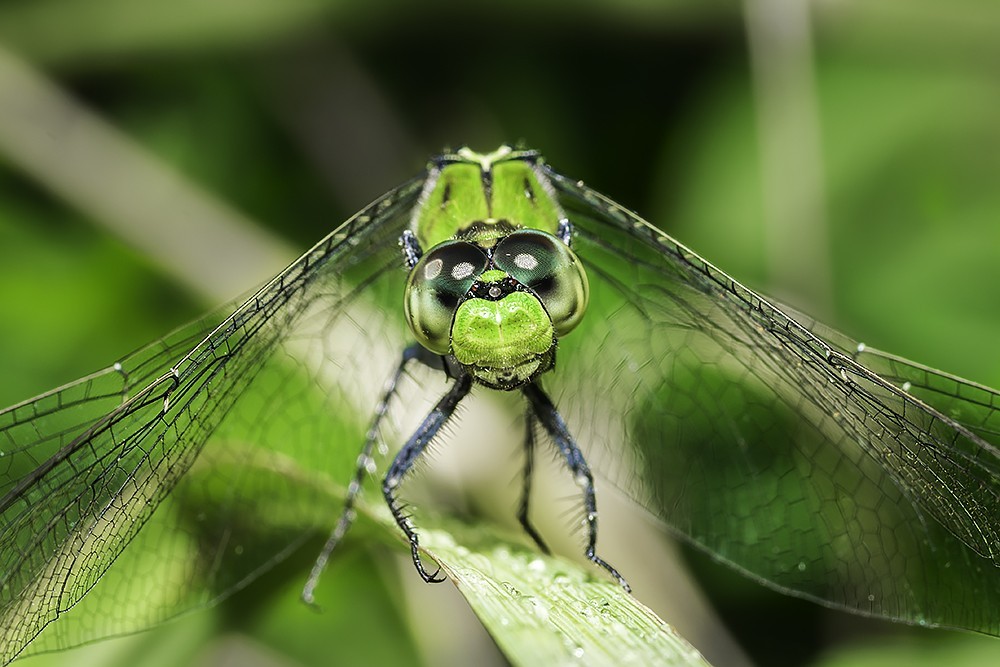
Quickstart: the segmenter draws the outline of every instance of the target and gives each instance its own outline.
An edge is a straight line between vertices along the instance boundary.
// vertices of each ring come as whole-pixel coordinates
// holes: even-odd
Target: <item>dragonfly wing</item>
[[[773,587],[837,607],[911,623],[959,627],[992,634],[1000,633],[1000,460],[997,449],[1000,399],[996,392],[877,352],[858,352],[857,343],[807,321],[807,327],[630,212],[579,183],[550,174],[576,232],[574,248],[587,266],[591,284],[591,306],[580,330],[560,342],[557,371],[546,384],[589,455],[593,467],[680,534],[718,558]]]
[[[310,537],[328,530],[343,498],[332,479],[348,479],[379,385],[396,361],[402,321],[384,322],[389,299],[398,299],[405,276],[397,241],[421,187],[416,179],[391,192],[343,224],[240,306],[206,317],[133,354],[108,369],[0,413],[0,639],[0,665],[10,661],[31,642],[30,652],[60,648],[148,627],[188,609],[206,605],[239,588]],[[369,369],[374,378],[369,389],[357,378]],[[79,620],[48,625],[69,611]]]
[[[780,308],[811,332],[886,380],[917,398],[975,434],[981,439],[980,445],[988,449],[1000,442],[1000,392],[993,389],[865,345],[785,305]]]

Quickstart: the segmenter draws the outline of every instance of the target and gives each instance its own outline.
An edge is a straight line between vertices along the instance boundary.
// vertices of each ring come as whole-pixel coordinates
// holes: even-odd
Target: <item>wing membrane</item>
[[[31,645],[31,651],[49,650],[143,628],[236,590],[336,516],[338,499],[329,482],[331,469],[352,462],[367,418],[353,419],[351,400],[375,400],[358,389],[355,355],[378,367],[377,343],[397,345],[392,336],[399,326],[379,328],[384,307],[378,300],[400,292],[403,278],[396,243],[421,186],[417,179],[394,190],[346,222],[240,306],[207,317],[87,378],[0,412],[0,638],[0,664],[16,656],[58,617],[72,609],[78,622],[55,624]],[[343,447],[347,458],[329,455]],[[375,280],[385,287],[367,289]]]
[[[1000,457],[997,451],[1000,397],[995,391],[865,347],[804,317],[802,324],[655,228],[583,185],[554,174],[552,178],[577,229],[576,251],[589,267],[595,314],[588,314],[588,328],[579,339],[568,338],[560,348],[561,367],[551,381],[559,389],[558,406],[577,417],[569,426],[590,432],[594,458],[613,460],[630,451],[631,465],[605,466],[613,482],[685,537],[722,560],[779,589],[853,611],[914,623],[960,627],[995,634],[1000,630]],[[573,388],[586,379],[594,388],[592,396],[613,397],[613,407],[601,410]]]

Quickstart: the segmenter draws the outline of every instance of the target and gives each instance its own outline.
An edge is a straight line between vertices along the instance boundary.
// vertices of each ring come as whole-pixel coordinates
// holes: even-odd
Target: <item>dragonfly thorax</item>
[[[510,390],[523,386],[553,367],[558,338],[573,329],[583,317],[589,294],[588,279],[578,258],[569,247],[569,228],[533,153],[518,154],[507,150],[484,156],[470,153],[447,156],[434,163],[409,232],[402,241],[412,264],[404,297],[406,321],[418,342],[432,352],[452,359],[481,384],[497,389]]]

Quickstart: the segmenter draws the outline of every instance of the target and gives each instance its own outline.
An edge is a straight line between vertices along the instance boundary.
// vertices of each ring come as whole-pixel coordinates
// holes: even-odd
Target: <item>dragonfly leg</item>
[[[525,417],[525,438],[524,442],[525,460],[523,471],[523,487],[517,517],[524,531],[528,534],[543,553],[550,554],[550,550],[530,521],[529,512],[531,481],[533,472],[535,443],[534,432],[534,416],[529,412]]]
[[[462,374],[456,380],[449,391],[443,396],[396,456],[383,481],[383,495],[397,524],[406,536],[410,544],[413,562],[418,572],[426,582],[433,583],[444,581],[439,576],[440,568],[433,573],[428,573],[423,566],[419,553],[419,540],[411,521],[397,502],[396,492],[406,475],[441,428],[453,414],[458,404],[471,391],[472,379],[469,374]]]
[[[597,528],[597,518],[596,499],[592,474],[579,448],[572,437],[565,422],[545,392],[536,383],[530,383],[521,389],[529,401],[532,410],[561,452],[575,480],[583,491],[586,514],[585,519],[587,530],[587,544],[585,552],[587,559],[607,571],[627,592],[631,592],[630,586],[621,574],[609,563],[598,556],[596,552]]]
[[[365,443],[357,460],[355,469],[348,487],[344,506],[336,525],[315,562],[300,597],[308,604],[314,604],[314,591],[331,554],[338,545],[356,518],[355,505],[357,497],[361,491],[364,475],[371,471],[373,447],[378,440],[379,429],[381,422],[388,410],[389,403],[395,394],[398,382],[410,361],[423,358],[424,350],[421,346],[415,344],[406,348],[398,365],[386,384],[381,398],[376,407],[374,417],[366,435]]]
[[[423,252],[415,235],[411,230],[405,230],[402,235],[399,242],[403,252],[406,265],[408,269],[412,270],[419,260]]]
[[[567,247],[571,247],[571,242],[573,230],[572,225],[568,219],[561,219],[558,224],[556,235]]]

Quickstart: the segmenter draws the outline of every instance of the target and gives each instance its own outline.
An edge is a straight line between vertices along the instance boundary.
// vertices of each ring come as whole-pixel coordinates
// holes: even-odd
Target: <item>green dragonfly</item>
[[[1000,395],[991,389],[872,349],[757,294],[618,204],[550,168],[537,152],[505,147],[484,155],[465,149],[432,158],[424,174],[394,189],[351,218],[245,301],[185,326],[99,372],[0,412],[0,663],[34,650],[33,641],[45,630],[48,647],[69,645],[150,626],[239,589],[312,538],[318,525],[333,530],[304,586],[308,601],[330,554],[353,522],[357,496],[391,437],[393,409],[412,402],[424,406],[382,478],[381,491],[425,581],[440,579],[421,559],[418,529],[399,498],[404,482],[429,445],[444,431],[471,447],[478,441],[475,424],[451,418],[460,404],[490,395],[519,395],[520,424],[511,426],[525,455],[517,519],[539,550],[548,547],[531,520],[532,463],[541,444],[554,447],[580,492],[585,559],[628,590],[624,574],[598,555],[598,515],[592,468],[692,544],[772,588],[858,613],[922,625],[956,627],[1000,636]],[[331,450],[360,449],[352,467],[330,471]],[[98,598],[85,624],[59,623],[62,613],[85,609]],[[327,479],[347,482],[346,501],[336,501]],[[358,372],[388,380],[382,389],[359,381]],[[139,575],[157,564],[158,577]]]

